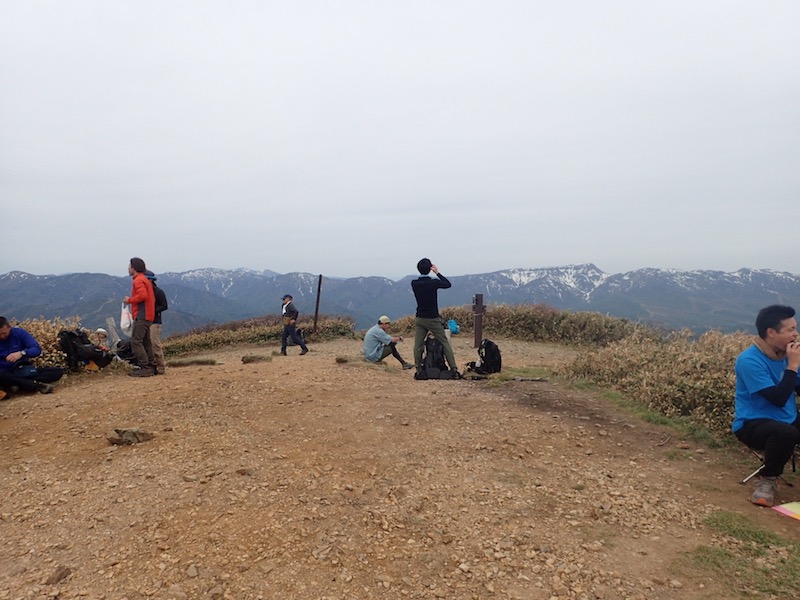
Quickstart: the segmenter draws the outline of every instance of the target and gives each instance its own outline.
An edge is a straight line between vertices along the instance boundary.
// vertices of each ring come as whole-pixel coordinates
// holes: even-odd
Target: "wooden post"
[[[320,300],[321,292],[322,279],[322,275],[320,273],[318,280],[317,294],[316,301],[314,320],[313,329],[313,333],[317,333],[317,325],[319,313]]]
[[[485,310],[483,303],[483,294],[475,294],[473,300],[474,328],[474,348],[478,348],[483,338],[483,317]]]

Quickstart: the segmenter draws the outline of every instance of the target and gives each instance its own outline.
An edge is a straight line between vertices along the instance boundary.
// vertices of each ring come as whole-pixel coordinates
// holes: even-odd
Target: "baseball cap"
[[[289,294],[286,294],[281,297],[281,300],[284,300],[288,298],[290,299],[294,298]]]
[[[103,334],[107,335],[107,331],[106,330],[102,328],[99,328],[95,330],[95,333],[100,334],[102,333]]]
[[[378,320],[378,323],[382,324],[386,324],[391,322],[390,318],[388,316],[384,315],[382,316],[380,316]]]

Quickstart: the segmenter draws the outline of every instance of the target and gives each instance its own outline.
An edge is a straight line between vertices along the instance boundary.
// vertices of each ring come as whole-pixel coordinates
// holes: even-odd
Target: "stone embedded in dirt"
[[[50,575],[44,584],[53,585],[67,578],[72,572],[70,568],[62,565],[57,567],[54,573]]]
[[[125,429],[114,429],[114,433],[109,433],[106,437],[111,444],[120,445],[129,445],[152,440],[155,436],[151,433],[138,428],[129,428]]]

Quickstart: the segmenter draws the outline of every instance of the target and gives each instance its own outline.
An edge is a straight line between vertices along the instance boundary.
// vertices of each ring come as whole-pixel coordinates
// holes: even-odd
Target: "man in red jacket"
[[[138,368],[131,372],[130,376],[148,377],[156,374],[155,359],[150,336],[150,327],[155,318],[155,296],[152,284],[146,276],[146,266],[144,261],[140,258],[135,257],[130,259],[130,263],[128,269],[129,275],[133,278],[131,295],[124,298],[123,302],[130,305],[134,323],[131,338],[131,349],[134,355]]]

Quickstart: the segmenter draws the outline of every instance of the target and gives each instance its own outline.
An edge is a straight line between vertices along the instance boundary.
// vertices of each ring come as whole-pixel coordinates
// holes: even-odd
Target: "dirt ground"
[[[734,597],[724,582],[699,573],[688,554],[700,546],[725,544],[703,523],[706,516],[717,509],[740,513],[791,539],[800,539],[800,522],[747,503],[749,487],[737,483],[754,463],[737,449],[711,450],[682,439],[674,431],[640,422],[592,394],[547,381],[416,381],[392,359],[384,366],[361,361],[359,340],[310,344],[311,352],[244,364],[243,355],[272,355],[276,347],[237,347],[206,353],[217,365],[171,367],[166,375],[143,379],[108,370],[69,378],[50,395],[26,395],[0,403],[0,475],[4,498],[0,512],[0,598],[179,599],[209,598],[256,599],[485,598],[512,599],[716,599]],[[550,366],[570,358],[573,351],[553,346],[498,339],[506,367]],[[110,445],[106,435],[114,429],[136,427],[155,433],[153,440],[129,446]],[[460,365],[477,357],[470,338],[456,336],[453,343]],[[800,500],[800,488],[784,488],[783,501]],[[411,359],[408,341],[400,349]]]

